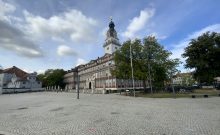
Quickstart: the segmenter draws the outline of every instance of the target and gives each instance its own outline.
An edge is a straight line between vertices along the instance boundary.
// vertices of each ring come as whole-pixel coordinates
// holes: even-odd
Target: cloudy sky
[[[29,72],[36,71],[41,72],[47,69],[62,68],[66,70],[70,69],[78,65],[104,55],[103,45],[105,38],[105,33],[108,27],[109,17],[112,16],[115,23],[120,41],[122,43],[129,38],[142,38],[148,35],[155,35],[160,43],[167,49],[173,53],[172,58],[180,58],[184,61],[181,55],[189,40],[198,36],[207,31],[211,31],[220,32],[220,19],[219,10],[220,0],[130,0],[123,1],[113,0],[27,0],[0,0],[0,66],[7,68],[15,65],[16,66]],[[179,69],[184,71],[182,65]]]

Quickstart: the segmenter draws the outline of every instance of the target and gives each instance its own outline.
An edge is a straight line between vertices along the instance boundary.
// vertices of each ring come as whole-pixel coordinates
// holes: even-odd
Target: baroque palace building
[[[114,59],[114,52],[119,49],[120,49],[121,45],[117,36],[117,33],[115,29],[115,25],[113,21],[111,20],[109,24],[109,28],[106,34],[106,38],[105,42],[103,46],[105,52],[104,56],[98,58],[94,60],[91,60],[90,62],[86,64],[80,65],[68,71],[67,72],[64,76],[64,81],[66,84],[66,89],[70,90],[71,89],[76,89],[76,88],[79,83],[79,89],[82,90],[86,90],[92,93],[95,93],[106,92],[106,90],[110,90],[112,91],[124,89],[132,89],[133,87],[132,80],[130,79],[118,79],[114,76],[111,75],[111,70],[115,68]],[[139,80],[135,80],[135,88],[138,89],[143,88],[143,81]]]

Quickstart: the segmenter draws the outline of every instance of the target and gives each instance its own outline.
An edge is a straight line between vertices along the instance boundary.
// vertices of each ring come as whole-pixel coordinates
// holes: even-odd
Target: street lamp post
[[[173,73],[171,71],[171,83],[173,94],[174,98],[176,98],[176,95],[174,87],[173,78]]]
[[[77,72],[77,87],[76,85],[77,93],[77,99],[79,99],[79,76]]]
[[[108,66],[107,64],[108,68],[108,84],[109,94],[111,92],[110,87],[109,83],[110,84],[109,76],[110,74],[110,56],[108,56]]]
[[[150,60],[152,58],[149,58],[148,65],[149,78],[150,83],[151,95],[153,93],[152,86],[151,77],[151,73]],[[149,57],[150,57],[150,56],[149,55]]]
[[[149,75],[149,79],[150,83],[149,81],[150,84],[151,94],[153,94],[152,86],[151,75],[151,71],[150,62],[152,58],[152,55],[151,54],[149,44],[148,46],[148,51],[147,49],[148,55],[148,69]],[[155,39],[155,37],[151,36],[149,38],[150,43],[151,41],[152,43]]]
[[[132,78],[133,87],[134,97],[137,96],[135,94],[134,81],[133,68],[132,55],[131,42],[130,44],[130,56],[131,64]]]

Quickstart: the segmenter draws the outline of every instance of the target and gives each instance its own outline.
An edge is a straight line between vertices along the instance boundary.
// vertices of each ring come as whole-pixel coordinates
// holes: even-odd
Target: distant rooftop
[[[13,66],[13,67],[5,69],[1,71],[0,72],[3,73],[15,74],[17,77],[22,78],[26,78],[28,74],[28,73],[22,70],[15,66]]]

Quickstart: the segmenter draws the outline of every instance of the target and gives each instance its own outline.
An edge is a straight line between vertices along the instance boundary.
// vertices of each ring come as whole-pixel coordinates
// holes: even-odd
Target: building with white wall
[[[35,91],[42,90],[42,84],[41,82],[37,80],[37,74],[36,72],[32,73],[29,74],[22,70],[14,66],[13,67],[6,69],[2,70],[0,73],[0,93],[20,92],[31,91]]]
[[[112,90],[110,91],[125,89],[132,89],[133,87],[132,79],[119,79],[114,76],[111,74],[111,70],[114,69],[115,65],[114,60],[114,52],[120,49],[121,45],[117,36],[117,33],[115,29],[115,25],[113,21],[111,20],[109,24],[109,28],[106,33],[106,37],[105,42],[103,46],[105,54],[103,56],[91,61],[88,63],[81,65],[78,66],[74,68],[74,71],[68,72],[67,73],[64,77],[65,82],[68,87],[76,88],[76,85],[79,84],[79,89],[82,89],[87,90],[92,93],[99,93],[104,90]],[[141,80],[135,80],[134,84],[136,89],[139,89],[143,88],[143,81]]]
[[[173,78],[173,84],[176,85],[188,85],[186,86],[191,85],[196,83],[196,82],[193,78],[192,73],[177,73]]]
[[[64,83],[66,84],[65,89],[67,90],[76,89],[77,79],[78,79],[77,76],[78,73],[77,68],[73,68],[75,69],[68,70],[64,76]]]

